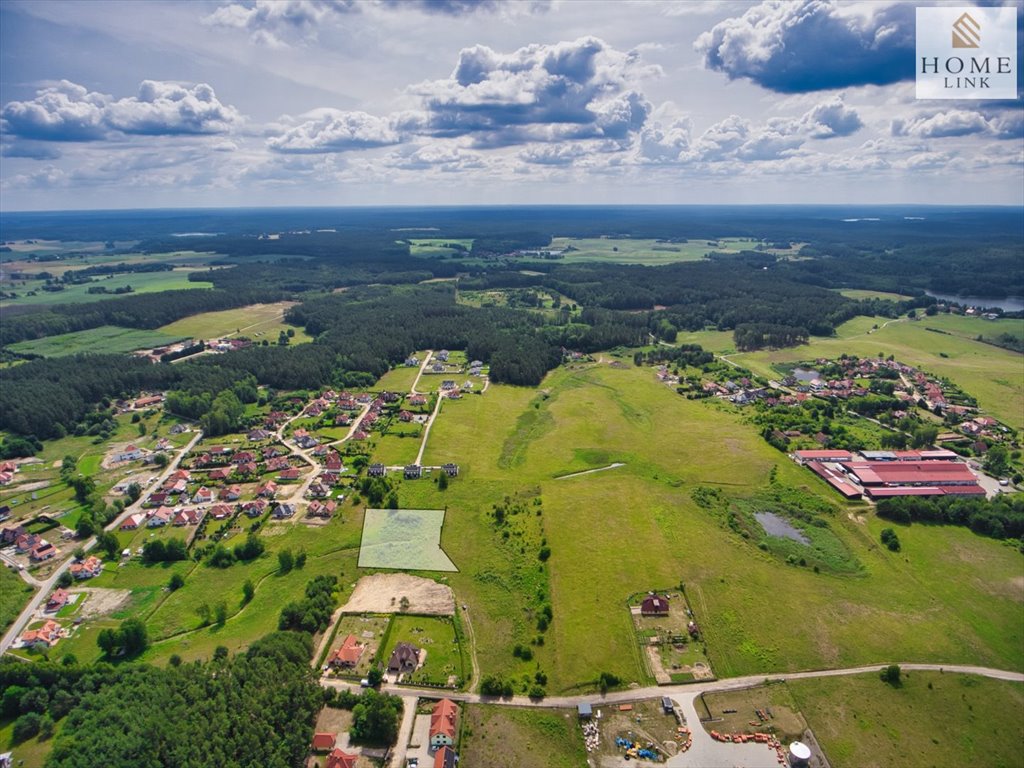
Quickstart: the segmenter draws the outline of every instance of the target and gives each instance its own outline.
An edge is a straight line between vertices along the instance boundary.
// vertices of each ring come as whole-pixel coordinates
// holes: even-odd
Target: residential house
[[[351,439],[356,441],[360,441],[367,440],[369,436],[364,430],[358,430],[354,432]]]
[[[260,497],[270,498],[274,498],[278,489],[276,484],[272,481],[268,481],[262,485],[257,490],[256,495]]]
[[[162,527],[166,525],[174,518],[174,510],[165,506],[161,506],[152,513],[147,523],[147,527],[152,528]]]
[[[146,501],[146,506],[161,506],[167,502],[169,495],[167,492],[158,492],[150,495]]]
[[[96,577],[102,573],[103,567],[102,561],[98,558],[94,556],[90,556],[81,562],[73,563],[70,567],[71,574],[75,579],[82,580]]]
[[[0,544],[5,546],[16,543],[19,538],[28,534],[27,530],[23,525],[19,525],[11,528],[6,528],[0,531]]]
[[[146,515],[143,513],[133,513],[120,525],[120,530],[125,531],[132,531],[138,529],[141,524],[146,520]]]
[[[431,714],[429,732],[430,748],[435,749],[445,746],[451,746],[455,743],[456,731],[456,719],[458,710],[454,702],[448,699],[443,699],[435,705]]]
[[[335,748],[327,757],[324,768],[355,768],[358,759],[358,755],[344,752],[339,748]]]
[[[59,550],[46,540],[41,540],[38,544],[29,551],[30,560],[34,562],[43,562],[51,559],[55,557],[59,554]]]
[[[259,474],[259,466],[254,462],[246,462],[236,466],[236,472],[238,475],[249,476]]]
[[[17,552],[23,554],[32,550],[37,547],[40,543],[45,541],[42,537],[37,534],[25,533],[18,536],[14,543],[16,548]]]
[[[196,525],[202,520],[203,514],[201,511],[193,509],[184,509],[175,514],[173,521],[173,525],[179,527],[189,525]]]
[[[200,504],[209,503],[213,501],[214,497],[214,492],[204,486],[199,488],[195,493],[192,498],[193,503]]]
[[[450,356],[450,352],[447,350],[441,350],[436,355],[437,359],[443,362],[447,362]]]
[[[283,455],[281,451],[274,445],[266,447],[262,450],[262,455],[265,460],[274,459]]]
[[[413,421],[414,415],[410,411],[404,410],[399,411],[399,417],[400,421],[408,423]]]
[[[408,401],[410,406],[421,406],[426,405],[427,399],[424,395],[418,394],[414,394],[409,397]]]
[[[58,611],[66,605],[69,599],[69,594],[64,588],[59,588],[52,592],[47,601],[45,609],[46,611],[51,612]]]
[[[292,517],[295,513],[295,509],[294,505],[286,503],[279,503],[274,509],[271,516],[276,519],[284,519]]]
[[[457,764],[457,759],[455,751],[450,746],[442,746],[435,755],[434,764],[434,768],[455,768]]]
[[[422,466],[415,464],[414,464],[404,466],[404,475],[405,479],[417,479],[422,477]]]
[[[410,643],[404,642],[398,643],[390,656],[387,669],[389,673],[396,674],[410,673],[416,670],[419,664],[421,650]]]
[[[315,752],[328,752],[334,749],[337,741],[336,735],[332,733],[321,732],[314,734],[312,741],[312,750]]]
[[[249,451],[237,451],[231,458],[231,463],[236,464],[245,464],[255,461],[255,457],[253,453]]]
[[[113,460],[116,462],[122,462],[133,461],[142,458],[143,454],[141,449],[134,445],[129,445],[124,450],[119,452],[114,455]]]
[[[645,597],[641,605],[641,616],[667,616],[669,613],[669,600],[668,596],[652,595]]]
[[[301,477],[302,473],[300,469],[291,467],[277,474],[277,480],[288,481],[292,481],[297,480]]]
[[[369,464],[368,471],[368,475],[371,477],[384,477],[386,474],[386,468],[384,464],[380,463]]]
[[[175,480],[171,478],[164,484],[164,490],[171,495],[184,494],[187,489],[187,483],[185,479],[181,479]]]
[[[246,438],[251,441],[256,442],[268,439],[271,437],[271,433],[263,428],[256,428],[249,431]]]
[[[212,481],[220,481],[227,480],[231,475],[233,471],[229,468],[225,467],[211,470],[208,475],[208,479]]]
[[[278,456],[268,460],[266,463],[266,471],[278,471],[288,469],[290,465],[289,466],[288,458],[283,456]]]
[[[445,463],[441,468],[448,476],[453,477],[457,477],[459,473],[459,465],[452,463]]]
[[[213,520],[222,520],[231,517],[234,511],[230,505],[226,504],[215,504],[210,508],[209,513]]]
[[[152,396],[144,396],[135,400],[133,406],[134,409],[143,409],[148,408],[163,402],[163,395],[154,395]]]
[[[332,667],[337,668],[352,668],[356,667],[366,648],[366,644],[361,644],[354,635],[350,634],[344,638],[342,643],[328,658],[327,664]]]
[[[232,485],[219,491],[218,498],[222,501],[237,501],[241,495],[241,487],[238,485]]]
[[[266,502],[261,499],[260,499],[242,504],[242,511],[249,517],[253,518],[258,517],[264,513],[266,506]]]
[[[43,645],[47,647],[51,647],[57,643],[61,636],[62,628],[60,624],[52,620],[47,620],[42,626],[34,630],[29,630],[21,635],[22,646],[27,646]]]

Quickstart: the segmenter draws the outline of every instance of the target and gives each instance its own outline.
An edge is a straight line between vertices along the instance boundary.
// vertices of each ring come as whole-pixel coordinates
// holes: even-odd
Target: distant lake
[[[787,538],[793,540],[805,545],[810,543],[810,540],[796,528],[783,518],[771,512],[758,512],[753,514],[767,535]]]
[[[1024,297],[1009,297],[1001,299],[967,296],[960,296],[930,292],[927,294],[941,301],[958,303],[967,306],[972,306],[988,308],[999,308],[1006,312],[1013,312],[1024,311]]]
[[[820,373],[817,371],[812,369],[798,368],[793,369],[792,375],[799,381],[808,382],[820,378]]]

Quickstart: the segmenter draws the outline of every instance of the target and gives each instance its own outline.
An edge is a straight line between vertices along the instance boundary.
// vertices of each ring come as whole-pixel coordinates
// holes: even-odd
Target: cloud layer
[[[745,78],[773,91],[791,93],[834,89],[865,85],[884,85],[914,78],[915,34],[914,6],[906,4],[887,5],[871,4],[863,8],[841,8],[831,0],[766,0],[737,17],[726,19],[698,37],[695,47],[707,68],[725,73],[731,79]]]
[[[176,83],[146,80],[141,83],[138,96],[116,100],[108,95],[89,91],[82,86],[63,79],[55,85],[38,91],[36,97],[29,101],[13,101],[6,104],[0,112],[5,135],[23,139],[49,141],[76,142],[98,141],[116,135],[132,135],[155,136],[216,134],[227,132],[242,122],[242,117],[236,109],[219,101],[212,87],[206,84],[186,85]]]

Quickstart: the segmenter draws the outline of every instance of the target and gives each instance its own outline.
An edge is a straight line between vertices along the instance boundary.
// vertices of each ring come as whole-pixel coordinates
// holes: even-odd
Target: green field
[[[382,390],[403,393],[409,393],[419,371],[419,366],[409,366],[399,365],[389,371],[377,382],[376,387]],[[419,351],[415,353],[421,363],[425,356],[426,351]]]
[[[462,709],[463,725],[459,752],[466,766],[488,766],[492,768],[574,768],[588,764],[582,736],[574,711],[566,710],[544,709],[524,709],[491,705],[464,705]]]
[[[110,292],[120,287],[131,286],[134,290],[130,295],[165,291],[213,287],[210,282],[192,282],[188,280],[189,269],[177,269],[173,271],[142,273],[119,273],[109,278],[101,277],[94,282],[84,284],[67,286],[62,291],[50,292],[41,290],[44,281],[26,281],[23,286],[19,280],[14,286],[7,285],[7,290],[12,290],[18,294],[17,299],[5,299],[0,303],[0,307],[31,306],[46,306],[58,304],[93,302],[117,297],[110,293],[88,293],[89,287],[104,287]],[[35,295],[26,295],[33,290]],[[45,270],[45,265],[37,268]]]
[[[391,431],[386,435],[375,435],[373,439],[373,449],[372,453],[373,461],[382,463],[388,466],[403,466],[414,462],[418,453],[421,442],[420,436],[423,426],[416,424],[411,425],[401,424],[401,432]]]
[[[140,349],[147,349],[171,344],[191,337],[156,331],[141,330],[111,326],[101,327],[28,341],[19,342],[8,347],[11,351],[21,354],[28,354],[51,357],[88,353],[125,353]]]
[[[35,590],[13,571],[3,565],[0,569],[0,632],[4,631],[14,620],[31,598]]]
[[[906,672],[898,689],[883,683],[876,674],[794,681],[786,683],[833,768],[882,768],[899,765],[934,766],[978,765],[993,768],[1018,768],[1021,764],[1021,746],[1024,742],[1024,688],[1021,684],[959,674],[932,672]]]
[[[575,249],[564,253],[558,263],[598,262],[649,265],[661,265],[685,261],[701,260],[708,252],[736,252],[754,249],[760,242],[752,239],[726,238],[716,240],[696,239],[683,243],[664,243],[651,239],[613,238],[582,238],[554,237],[548,247],[552,250],[562,250],[570,246]]]
[[[912,297],[896,293],[880,291],[857,289],[844,289],[838,291],[840,294],[849,298],[860,300],[865,299],[885,299],[895,301],[905,300]]]
[[[358,563],[360,568],[381,568],[410,570],[453,571],[458,570],[439,544],[445,517],[444,509],[366,509]]]
[[[898,360],[934,374],[947,377],[977,399],[981,408],[1013,428],[1024,430],[1024,355],[973,340],[976,335],[1014,330],[1023,335],[1024,320],[1006,320],[994,321],[950,315],[938,315],[914,320],[858,317],[839,326],[836,338],[814,338],[806,345],[784,349],[730,355],[731,360],[759,374],[771,377],[779,375],[772,365],[824,358],[834,359],[844,353],[862,356],[892,355]],[[689,334],[699,344],[701,334]]]
[[[445,247],[448,243],[458,244],[467,249],[466,254],[471,250],[474,240],[473,238],[410,238],[410,255],[417,257],[447,256],[462,252],[455,248]]]
[[[183,335],[192,338],[206,339],[245,336],[254,340],[266,339],[275,344],[281,331],[293,330],[294,336],[289,342],[293,344],[306,342],[312,340],[303,329],[283,323],[284,313],[296,302],[279,302],[272,304],[260,304],[234,309],[196,314],[163,326],[159,329],[162,333]]]

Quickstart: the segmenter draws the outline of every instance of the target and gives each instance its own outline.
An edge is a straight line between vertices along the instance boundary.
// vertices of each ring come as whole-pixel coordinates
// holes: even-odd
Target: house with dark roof
[[[641,605],[641,616],[667,616],[669,613],[669,600],[667,596],[653,595],[646,596]]]
[[[412,464],[404,466],[404,475],[405,479],[419,479],[422,475],[422,468],[420,465]]]
[[[450,746],[443,746],[435,755],[434,768],[454,768],[457,764],[457,757],[455,752]]]
[[[405,642],[398,643],[390,656],[387,669],[389,673],[396,674],[410,673],[416,670],[419,664],[421,650],[412,644]]]

